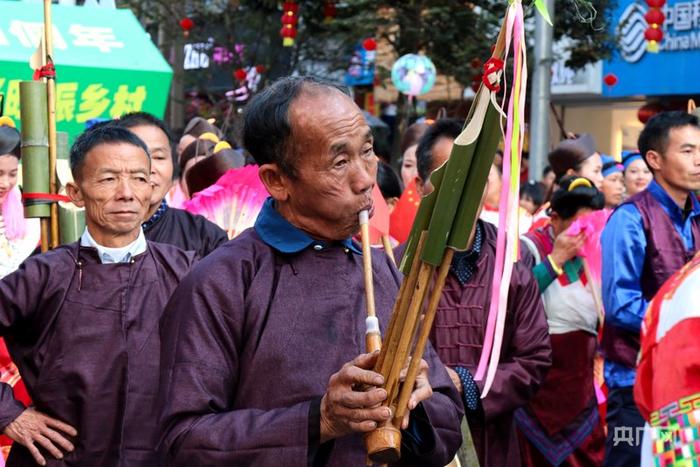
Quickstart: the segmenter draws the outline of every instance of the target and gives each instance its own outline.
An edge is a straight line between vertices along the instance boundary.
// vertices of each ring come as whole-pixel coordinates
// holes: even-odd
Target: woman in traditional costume
[[[567,177],[560,182],[560,189],[553,194],[550,209],[550,224],[524,235],[523,242],[533,254],[536,264],[533,269],[541,292],[548,321],[552,348],[552,365],[538,393],[526,406],[516,411],[515,417],[520,431],[523,466],[561,465],[580,466],[602,465],[604,455],[605,435],[599,412],[594,383],[594,365],[599,325],[599,314],[590,288],[582,259],[577,255],[585,240],[584,231],[573,237],[567,231],[571,224],[580,217],[604,207],[604,196],[589,179],[578,177]]]

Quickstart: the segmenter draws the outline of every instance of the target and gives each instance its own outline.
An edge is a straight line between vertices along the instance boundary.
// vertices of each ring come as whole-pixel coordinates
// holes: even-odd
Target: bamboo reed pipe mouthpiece
[[[381,337],[378,318],[375,316],[368,316],[365,321],[366,323],[366,349],[368,353],[374,352],[381,349]]]
[[[359,212],[359,221],[361,226],[370,224],[369,223],[369,212],[368,210],[364,210]]]

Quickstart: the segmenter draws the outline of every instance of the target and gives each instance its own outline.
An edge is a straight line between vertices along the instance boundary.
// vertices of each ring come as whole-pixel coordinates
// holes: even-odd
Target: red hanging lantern
[[[292,39],[292,40],[296,38],[297,32],[295,28],[291,27],[283,27],[280,32],[280,35],[285,39]]]
[[[603,79],[604,83],[608,86],[611,87],[615,86],[618,82],[619,81],[617,76],[616,75],[612,73],[607,73]]]
[[[638,111],[638,118],[641,123],[645,124],[655,115],[664,110],[657,104],[644,104]]]
[[[649,26],[649,27],[645,32],[645,38],[648,42],[647,46],[647,50],[654,53],[658,52],[659,48],[659,42],[661,42],[663,38],[663,32],[661,28],[665,20],[665,16],[661,9],[665,3],[665,0],[647,0],[646,2],[649,7],[649,9],[644,17]]]
[[[184,33],[185,37],[189,36],[189,31],[194,27],[194,23],[192,19],[191,19],[187,17],[180,20],[179,24]]]
[[[236,80],[240,81],[244,81],[247,77],[247,73],[244,69],[240,68],[234,71],[234,76]]]
[[[290,11],[294,14],[298,13],[299,6],[300,5],[293,1],[283,2],[283,11],[286,12],[290,12]]]
[[[289,15],[283,15],[282,20],[281,20],[283,25],[291,25],[295,26],[297,24],[298,20],[296,16],[292,14],[287,14]]]
[[[644,36],[647,41],[652,42],[652,41],[659,42],[663,39],[663,32],[658,28],[648,28],[645,32]]]
[[[283,39],[283,46],[290,47],[294,45],[294,40],[297,34],[296,27],[298,20],[299,3],[288,1],[283,3],[283,11],[281,21],[283,26],[280,32],[280,34]]]
[[[483,63],[481,59],[477,57],[474,57],[470,62],[470,67],[476,69],[481,70]]]
[[[335,1],[326,1],[324,4],[324,19],[327,23],[331,21],[336,17],[337,13],[336,4],[335,6]]]
[[[649,10],[648,10],[644,17],[649,25],[662,25],[665,20],[665,16],[663,12],[659,9],[654,8]]]
[[[265,72],[265,66],[263,65],[256,65],[255,70],[256,68],[257,73],[261,74]]]
[[[362,42],[362,46],[365,50],[369,51],[373,51],[376,50],[377,46],[376,40],[375,39],[370,37],[371,38],[367,38]]]

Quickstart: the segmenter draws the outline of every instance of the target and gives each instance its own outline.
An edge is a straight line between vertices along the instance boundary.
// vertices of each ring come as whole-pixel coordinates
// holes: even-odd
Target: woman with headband
[[[628,197],[631,197],[647,188],[647,187],[652,180],[653,176],[647,165],[644,161],[639,151],[623,151],[622,160],[624,168],[624,181],[626,188]]]
[[[601,158],[603,163],[602,174],[604,178],[601,190],[605,197],[605,208],[613,209],[623,202],[625,194],[625,188],[623,171],[624,169],[623,165],[610,156],[602,155]]]
[[[534,274],[538,282],[548,322],[552,348],[552,365],[544,382],[535,396],[527,405],[517,410],[515,418],[520,431],[523,466],[555,465],[603,465],[605,434],[598,412],[598,404],[594,386],[594,365],[599,325],[599,316],[595,301],[587,280],[582,259],[577,255],[585,240],[585,232],[573,237],[566,232],[572,223],[580,217],[604,207],[604,196],[589,179],[578,177],[567,177],[560,181],[560,188],[553,194],[550,207],[550,224],[525,235],[522,239],[535,258]]]

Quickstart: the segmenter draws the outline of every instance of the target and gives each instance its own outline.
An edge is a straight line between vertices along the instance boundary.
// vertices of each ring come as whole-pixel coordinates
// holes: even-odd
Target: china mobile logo
[[[664,38],[660,44],[660,50],[666,52],[696,50],[700,49],[700,0],[678,1],[672,5],[667,5],[662,8],[665,17],[664,26]],[[617,29],[618,43],[621,56],[626,62],[633,63],[637,62],[645,55],[647,43],[644,36],[645,30],[649,27],[644,17],[647,11],[640,3],[634,2],[626,7],[619,19]]]
[[[623,12],[618,23],[617,31],[620,55],[623,59],[630,63],[634,63],[640,60],[646,52],[646,42],[644,34],[647,27],[647,23],[644,17],[646,11],[639,3],[632,3]]]

